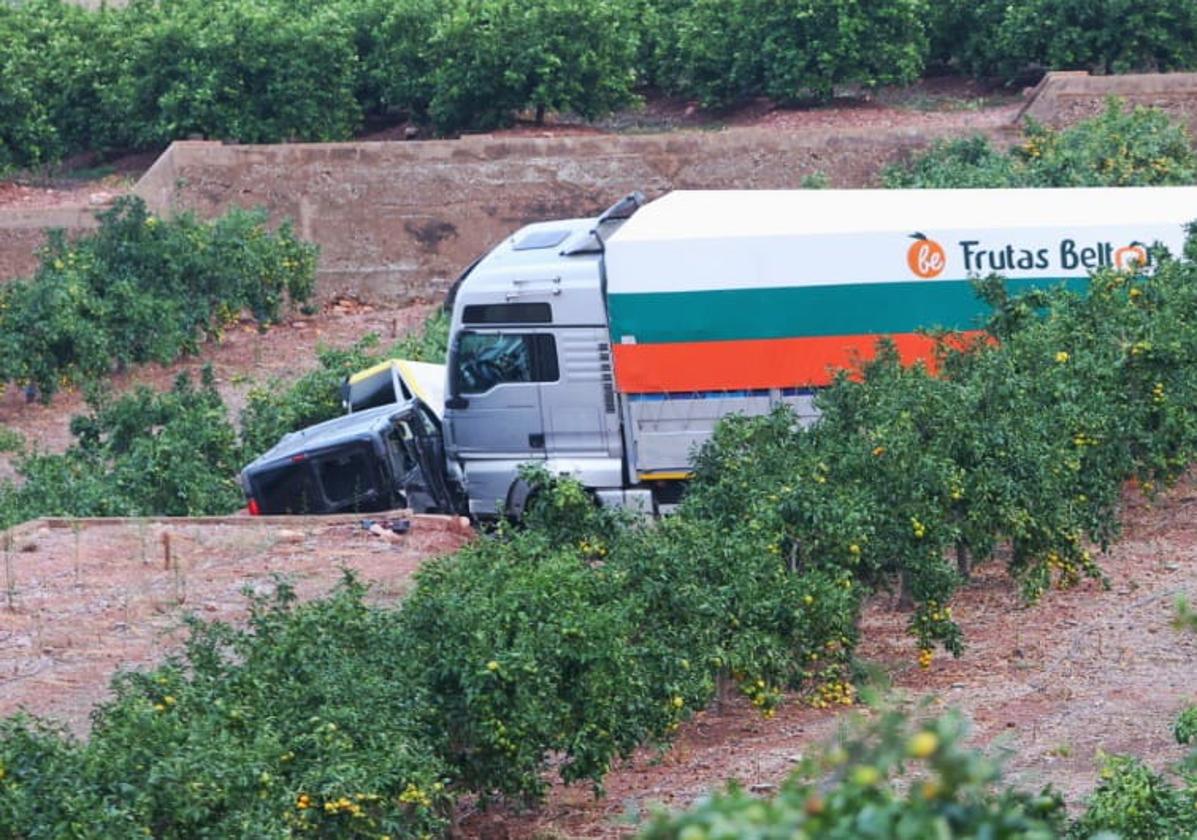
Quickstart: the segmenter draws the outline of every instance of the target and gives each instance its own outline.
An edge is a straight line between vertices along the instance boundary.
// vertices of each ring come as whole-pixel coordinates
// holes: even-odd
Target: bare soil
[[[101,207],[108,204],[116,197],[127,192],[127,186],[102,180],[81,182],[58,187],[14,182],[0,182],[0,208],[21,210],[26,209],[41,209],[67,206],[71,207],[84,206]]]
[[[247,517],[218,520],[161,520],[65,523],[25,528],[5,553],[0,606],[0,718],[23,709],[65,723],[75,734],[86,735],[91,708],[109,696],[108,683],[116,670],[149,667],[179,648],[186,634],[182,619],[189,612],[207,620],[237,621],[246,617],[246,590],[261,594],[274,590],[276,574],[290,580],[302,600],[328,593],[347,568],[371,585],[374,600],[395,601],[407,591],[412,573],[429,558],[455,550],[467,539],[435,519],[413,518],[411,531],[392,542],[370,534],[356,521],[288,517],[285,523]]]
[[[0,209],[41,209],[57,207],[92,207],[101,209],[122,195],[127,194],[135,183],[156,160],[161,149],[127,154],[97,166],[94,154],[82,154],[63,162],[58,172],[48,175],[26,173],[16,180],[0,181]]]
[[[1095,581],[1047,594],[1037,606],[1026,606],[998,563],[983,567],[953,602],[953,613],[966,632],[967,651],[959,659],[939,658],[925,671],[917,667],[914,643],[905,633],[906,614],[895,611],[888,596],[875,597],[865,611],[859,657],[884,672],[898,697],[914,708],[929,697],[928,715],[950,708],[960,709],[972,722],[974,744],[1007,757],[1007,778],[1034,790],[1051,781],[1075,807],[1095,785],[1100,766],[1099,752],[1134,754],[1163,770],[1185,755],[1170,733],[1175,714],[1187,703],[1197,701],[1197,637],[1171,628],[1176,596],[1197,600],[1197,491],[1190,480],[1153,505],[1136,495],[1128,495],[1126,536],[1100,561],[1111,582],[1107,590]],[[606,778],[606,797],[595,799],[588,787],[555,784],[544,807],[527,814],[495,807],[486,812],[465,808],[461,816],[461,836],[483,838],[611,838],[628,836],[654,808],[681,809],[730,780],[765,790],[781,782],[804,752],[833,738],[849,711],[812,709],[792,698],[768,721],[740,698],[695,715],[666,753],[646,748]]]

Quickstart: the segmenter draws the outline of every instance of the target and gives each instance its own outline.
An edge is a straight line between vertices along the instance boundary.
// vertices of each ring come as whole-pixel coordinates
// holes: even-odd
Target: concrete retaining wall
[[[1020,119],[1030,117],[1051,127],[1062,127],[1096,115],[1104,109],[1109,98],[1116,97],[1135,105],[1158,108],[1168,113],[1170,117],[1187,125],[1191,134],[1197,137],[1197,73],[1134,74],[1114,76],[1091,76],[1082,71],[1048,73],[1032,93],[1020,114]]]
[[[0,281],[7,279],[31,274],[37,267],[36,250],[46,242],[46,229],[61,228],[72,234],[94,228],[96,224],[92,207],[61,207],[40,209],[0,209]]]
[[[189,209],[213,215],[232,205],[268,207],[275,217],[291,217],[302,235],[319,243],[322,249],[317,288],[323,299],[346,293],[374,301],[399,303],[436,296],[477,255],[527,221],[596,213],[630,190],[641,189],[651,197],[676,188],[782,188],[799,186],[805,176],[823,172],[835,186],[862,186],[874,182],[881,166],[927,146],[933,139],[970,132],[884,131],[785,133],[759,129],[735,129],[717,132],[681,132],[661,135],[536,138],[469,137],[450,141],[239,146],[193,141],[174,143],[135,188],[158,213]]]

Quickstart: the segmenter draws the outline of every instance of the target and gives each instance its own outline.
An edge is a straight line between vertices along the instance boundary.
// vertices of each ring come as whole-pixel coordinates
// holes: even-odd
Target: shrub
[[[1073,826],[1072,835],[1079,838],[1091,837],[1098,831],[1108,831],[1125,840],[1155,840],[1159,838],[1186,838],[1197,832],[1197,787],[1186,791],[1176,787],[1137,759],[1119,756],[1106,758],[1097,789],[1088,799],[1086,810]]]
[[[885,186],[892,188],[1006,188],[1020,186],[1023,175],[1018,158],[1008,152],[997,149],[983,135],[975,137],[936,142],[929,150],[918,155],[911,162],[886,167],[882,176]]]
[[[1124,109],[1117,100],[1110,100],[1102,114],[1060,131],[1030,123],[1024,131],[1024,141],[1005,152],[996,149],[983,137],[941,142],[906,164],[888,167],[882,175],[885,186],[899,188],[958,188],[1113,186],[1184,185],[1197,181],[1197,159],[1184,128],[1159,110],[1139,107]]]
[[[166,221],[149,214],[140,198],[123,198],[99,216],[100,229],[73,242],[55,233],[42,253],[38,272],[30,279],[7,283],[0,291],[0,380],[34,385],[46,400],[62,385],[106,377],[113,369],[148,361],[171,362],[183,354],[195,352],[203,336],[217,337],[245,309],[264,324],[278,318],[285,300],[302,301],[311,296],[317,248],[297,239],[287,223],[270,233],[264,213],[235,210],[212,222],[201,222],[189,213]]]
[[[613,761],[642,744],[667,739],[680,721],[710,702],[718,681],[728,674],[767,716],[786,685],[812,686],[844,663],[859,593],[818,570],[788,577],[779,559],[746,538],[713,541],[711,525],[679,517],[651,526],[631,524],[597,507],[577,482],[532,475],[537,490],[524,529],[503,528],[452,556],[424,566],[400,616],[409,640],[407,680],[428,698],[425,721],[429,735],[465,790],[536,798],[543,790],[550,761],[566,781],[588,779],[598,785]],[[838,682],[835,690],[850,702],[850,691]]]
[[[1007,0],[938,0],[929,4],[927,23],[929,43],[928,64],[936,69],[970,73],[981,77],[992,71],[991,63],[995,54],[994,37],[1012,3]]]
[[[677,715],[639,649],[656,641],[648,633],[639,645],[632,634],[644,622],[633,601],[618,592],[618,579],[609,571],[593,568],[576,545],[552,546],[541,533],[527,532],[508,541],[486,541],[420,571],[418,586],[403,608],[403,624],[414,643],[408,657],[410,680],[430,696],[424,719],[440,754],[455,766],[466,789],[533,796],[542,793],[548,755],[559,751],[565,759],[560,771],[565,779],[601,779],[616,756],[625,755],[646,738],[663,735],[664,726]]]
[[[0,176],[13,169],[32,167],[58,159],[63,154],[59,135],[36,82],[37,56],[24,43],[18,30],[15,11],[0,4],[0,41],[6,45],[0,56],[0,110],[5,116],[0,122]]]
[[[116,144],[137,148],[154,147],[194,134],[249,143],[288,140],[326,141],[346,138],[359,126],[361,110],[353,95],[358,71],[352,31],[341,19],[337,6],[316,5],[299,14],[283,3],[236,0],[171,0],[167,2],[141,0],[119,14],[125,30],[118,79],[104,90],[104,110],[120,117],[124,132],[113,139]]]
[[[638,836],[645,840],[718,840],[749,836],[765,838],[816,837],[995,837],[1043,840],[1060,835],[1066,816],[1061,798],[1047,788],[1036,796],[999,785],[997,765],[980,754],[961,747],[962,728],[957,718],[943,717],[916,728],[908,727],[900,715],[890,712],[867,728],[858,721],[854,732],[842,743],[806,758],[773,799],[761,800],[735,785],[706,799],[688,811],[673,816],[661,814]],[[916,767],[913,782],[901,778]]]
[[[417,575],[417,586],[401,612],[404,633],[412,642],[406,678],[429,699],[424,722],[441,756],[455,768],[464,789],[536,798],[545,788],[544,774],[551,756],[560,753],[563,779],[601,781],[613,761],[647,740],[662,740],[677,722],[710,699],[709,663],[689,646],[670,646],[686,634],[675,632],[674,620],[692,621],[687,608],[710,615],[694,596],[702,587],[685,583],[684,569],[658,566],[660,554],[644,560],[636,531],[621,526],[613,513],[596,508],[579,484],[531,473],[536,490],[529,511],[529,527],[513,531],[503,528],[452,556],[426,565]],[[664,589],[656,605],[671,600],[684,608],[651,611],[640,578],[625,565],[635,558],[654,568]]]
[[[62,728],[48,722],[17,715],[0,722],[0,801],[0,829],[5,836],[39,840],[64,837],[118,838],[130,833],[130,815],[119,799],[111,798],[91,784],[87,776],[93,769],[85,759],[82,745]]]
[[[1131,3],[1126,0],[1024,0],[1009,6],[1000,24],[989,40],[990,48],[977,63],[989,73],[1009,76],[1031,66],[1061,70],[1080,69],[1101,73],[1154,72],[1187,69],[1197,65],[1197,7],[1184,0],[1151,0]]]
[[[389,115],[399,113],[424,121],[433,95],[433,72],[437,62],[432,40],[449,5],[441,0],[371,0],[367,2],[347,4],[345,10],[353,24],[358,62],[358,81],[356,97],[366,114]]]
[[[930,24],[932,58],[937,64],[981,76],[994,76],[1009,80],[1023,79],[1046,69],[1062,70],[1077,69],[1103,73],[1191,69],[1197,62],[1194,40],[1197,30],[1197,10],[1184,0],[1153,0],[1133,4],[1122,0],[1020,0],[1008,3],[1003,0],[947,0],[934,6]]]
[[[1034,125],[1028,127],[1025,142],[1013,150],[1014,156],[1024,161],[1030,187],[1187,185],[1197,181],[1197,160],[1187,130],[1159,110],[1139,107],[1124,110],[1118,101],[1111,99],[1102,114],[1064,130],[1053,131]]]
[[[701,100],[704,105],[727,105],[756,96],[768,96],[783,102],[806,97],[828,98],[837,86],[895,84],[912,82],[922,70],[927,48],[923,22],[927,6],[922,0],[886,0],[882,2],[810,2],[806,0],[737,0],[731,3],[704,0],[672,7],[661,16],[656,81],[669,91]]]
[[[1190,704],[1184,708],[1178,716],[1174,726],[1174,733],[1176,740],[1179,744],[1192,744],[1197,745],[1197,704]]]
[[[0,425],[0,452],[19,452],[24,448],[25,442],[24,436],[19,432],[4,426]]]
[[[27,720],[10,720],[0,727],[0,765],[5,795],[0,806],[0,834],[30,838],[73,836],[120,838],[145,833],[160,837],[230,836],[407,837],[439,835],[446,827],[445,772],[413,729],[415,699],[398,677],[404,641],[390,611],[365,606],[363,586],[348,576],[338,591],[324,599],[297,607],[291,587],[280,582],[273,597],[254,600],[247,629],[195,621],[184,653],[150,672],[121,674],[113,683],[115,697],[96,711],[90,739],[81,744]]]
[[[0,78],[0,100],[7,118],[0,128],[0,168],[44,167],[76,152],[155,147],[193,134],[249,142],[346,139],[359,129],[364,115],[429,122],[441,133],[488,129],[511,122],[522,111],[560,111],[594,117],[635,102],[637,92],[651,87],[720,107],[761,95],[781,101],[830,97],[838,88],[910,83],[926,65],[1018,80],[1050,67],[1112,71],[1190,69],[1197,61],[1197,10],[1185,0],[1101,0],[980,0],[749,0],[682,2],[678,0],[532,0],[353,0],[282,2],[278,0],[134,0],[125,6],[87,10],[65,0],[25,0],[0,6],[0,34],[6,46]]]
[[[71,429],[76,441],[62,454],[31,453],[17,458],[16,466],[21,485],[0,484],[0,523],[4,527],[35,516],[201,515],[232,512],[242,505],[243,497],[233,478],[241,463],[241,450],[209,369],[205,369],[200,387],[194,387],[186,375],[179,376],[170,392],[156,392],[144,387],[115,399],[100,389],[93,389],[88,398],[90,413],[72,418]]]
[[[491,128],[509,123],[517,111],[532,107],[540,119],[546,111],[567,111],[591,118],[633,101],[638,32],[630,4],[613,0],[455,0],[431,41],[432,54],[452,54],[455,60],[438,62],[432,73],[433,91],[428,114],[439,131],[451,132],[466,128]]]
[[[121,141],[117,132],[124,130],[123,117],[116,114],[105,104],[104,96],[120,78],[120,59],[128,45],[121,14],[107,8],[90,11],[66,0],[28,0],[10,8],[0,9],[0,18],[7,18],[9,27],[3,40],[19,56],[23,51],[37,59],[26,65],[26,76],[46,116],[46,123],[52,135],[51,144],[43,147],[41,156],[27,160],[24,165],[53,163],[63,156],[94,150],[102,151]]]
[[[1197,633],[1197,610],[1191,607],[1186,599],[1180,598],[1177,603],[1177,616],[1175,620],[1175,625],[1182,629],[1187,628]]]
[[[530,4],[503,0],[384,0],[284,3],[279,0],[134,0],[126,6],[90,11],[64,0],[32,0],[0,8],[0,31],[6,45],[0,94],[7,118],[0,130],[0,168],[49,164],[78,151],[157,147],[194,134],[245,142],[348,139],[360,126],[364,114],[431,120],[443,132],[488,128],[510,122],[517,112],[557,110],[593,117],[633,101],[642,21],[633,0],[536,0]]]

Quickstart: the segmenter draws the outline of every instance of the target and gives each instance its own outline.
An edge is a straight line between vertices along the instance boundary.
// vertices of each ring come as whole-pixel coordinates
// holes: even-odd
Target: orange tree
[[[212,221],[201,221],[190,213],[164,220],[150,213],[141,199],[125,197],[99,215],[99,229],[72,241],[54,233],[40,255],[40,266],[32,277],[7,283],[0,290],[0,381],[34,386],[46,400],[60,387],[106,377],[114,370],[149,361],[168,363],[185,354],[196,352],[203,338],[220,338],[225,328],[245,311],[264,324],[278,320],[286,303],[307,301],[313,290],[317,247],[296,238],[289,223],[268,230],[265,212],[235,209]]]
[[[1136,106],[1129,108],[1113,97],[1100,114],[1062,129],[1053,129],[1029,121],[1024,129],[1022,142],[1009,148],[995,148],[986,138],[979,136],[938,143],[910,161],[888,167],[881,173],[887,187],[910,188],[961,188],[1186,185],[1197,179],[1197,160],[1187,130],[1161,110]]]
[[[114,697],[95,711],[89,739],[81,743],[49,725],[17,717],[0,723],[0,836],[25,838],[232,837],[420,837],[442,832],[447,828],[447,775],[414,726],[413,697],[398,676],[404,641],[390,611],[373,609],[363,602],[364,588],[350,576],[331,597],[299,606],[289,585],[279,585],[273,597],[254,599],[247,628],[193,620],[186,650],[150,672],[119,675],[113,683]]]
[[[406,681],[428,699],[422,718],[432,741],[463,787],[485,794],[536,796],[545,786],[544,770],[555,755],[563,778],[600,782],[614,760],[645,742],[667,740],[679,722],[711,701],[719,675],[731,672],[758,708],[768,713],[784,684],[801,682],[813,663],[841,659],[850,635],[858,591],[822,569],[791,575],[766,545],[767,531],[720,536],[710,525],[678,517],[653,526],[625,522],[595,507],[578,483],[543,476],[525,528],[501,531],[421,570],[416,589],[404,604],[400,619],[412,647],[405,659]]]
[[[1049,840],[1062,834],[1067,822],[1062,799],[1049,788],[1035,795],[1000,785],[999,768],[989,758],[961,746],[963,729],[958,718],[947,716],[911,728],[900,714],[889,712],[867,727],[859,722],[847,738],[804,759],[776,796],[765,801],[734,785],[676,816],[658,815],[639,836],[644,840],[728,840],[747,836],[765,840],[822,837],[919,838],[928,837],[982,837],[1030,840]]]
[[[198,388],[187,374],[180,374],[170,391],[157,392],[143,386],[116,397],[99,388],[88,389],[88,413],[71,418],[72,443],[62,454],[34,451],[18,454],[14,464],[20,482],[0,481],[0,528],[40,516],[135,516],[158,515],[187,516],[230,513],[243,504],[243,495],[232,476],[242,462],[242,451],[209,367],[204,368]]]

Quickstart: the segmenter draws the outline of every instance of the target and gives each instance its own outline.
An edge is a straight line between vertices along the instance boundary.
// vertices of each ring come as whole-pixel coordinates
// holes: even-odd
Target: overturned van
[[[406,507],[427,511],[451,511],[460,504],[439,479],[443,457],[439,419],[418,399],[411,399],[345,415],[284,436],[274,447],[244,468],[239,477],[251,515],[298,515],[377,511]],[[431,483],[423,476],[433,475]]]

